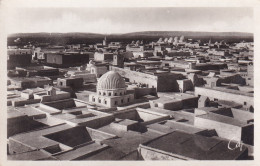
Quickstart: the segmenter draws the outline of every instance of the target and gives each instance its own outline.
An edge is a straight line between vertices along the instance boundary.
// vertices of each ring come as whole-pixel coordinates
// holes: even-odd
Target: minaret
[[[103,41],[103,44],[104,46],[107,45],[106,36],[105,37]]]

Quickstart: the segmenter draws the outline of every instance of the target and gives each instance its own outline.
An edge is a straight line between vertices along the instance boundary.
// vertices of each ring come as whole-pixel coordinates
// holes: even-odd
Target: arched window
[[[92,97],[92,101],[95,102],[95,97]]]
[[[103,96],[107,95],[105,94],[107,93],[103,92]]]
[[[108,95],[111,96],[111,92],[109,92]]]

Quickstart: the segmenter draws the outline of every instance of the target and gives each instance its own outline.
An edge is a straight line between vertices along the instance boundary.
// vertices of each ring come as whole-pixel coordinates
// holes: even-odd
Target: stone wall
[[[135,97],[135,98],[139,98],[145,96],[146,95],[150,95],[157,96],[156,89],[154,88],[136,88],[134,89]]]
[[[158,92],[175,91],[179,91],[179,88],[176,80],[178,79],[178,75],[172,73],[168,73],[159,75],[154,75],[138,72],[120,68],[116,67],[112,67],[111,69],[117,72],[122,76],[129,79],[129,82],[135,83],[139,83],[144,84],[149,88],[156,88]]]
[[[221,100],[233,101],[239,104],[241,104],[245,106],[246,107],[254,106],[254,103],[253,96],[249,96],[241,94],[228,93],[230,92],[226,91],[223,88],[223,91],[212,89],[205,88],[201,87],[195,87],[195,94],[196,96],[200,95],[202,96],[206,96],[210,98],[215,98]]]

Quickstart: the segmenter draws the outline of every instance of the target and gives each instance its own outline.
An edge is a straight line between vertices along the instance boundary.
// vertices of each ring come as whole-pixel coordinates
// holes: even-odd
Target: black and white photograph
[[[3,16],[7,17],[5,21],[6,43],[4,43],[4,64],[2,84],[4,88],[1,98],[5,103],[1,110],[6,116],[1,120],[7,122],[1,126],[5,132],[1,140],[7,162],[16,161],[35,161],[39,163],[49,161],[143,161],[167,161],[176,162],[181,160],[190,161],[227,161],[238,160],[255,161],[254,112],[255,108],[254,87],[255,50],[254,41],[255,37],[254,6],[223,7],[157,6],[104,6],[94,7],[86,5],[74,7],[70,6],[36,6],[14,7],[9,6]]]

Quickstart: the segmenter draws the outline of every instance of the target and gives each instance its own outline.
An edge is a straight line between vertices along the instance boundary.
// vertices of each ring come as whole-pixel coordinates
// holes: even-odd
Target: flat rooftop
[[[194,89],[199,88],[201,88],[206,89],[219,91],[225,93],[231,93],[239,95],[249,96],[250,97],[254,97],[254,95],[252,93],[242,92],[238,90],[229,89],[221,87],[211,87],[213,88],[205,87],[197,87]]]
[[[34,70],[54,70],[52,69],[58,70],[58,69],[53,67],[47,66],[30,66],[26,67],[18,67],[18,69]]]
[[[219,122],[228,124],[240,127],[246,126],[247,124],[247,123],[240,121],[231,117],[225,116],[226,115],[221,115],[213,113],[207,113],[209,114],[205,114],[194,117],[197,118],[201,118],[210,120]]]
[[[140,133],[129,131],[126,132],[125,131],[121,138],[110,139],[102,141],[102,143],[106,144],[109,146],[126,154],[128,154],[134,151],[136,151],[139,145],[140,144],[146,142],[150,140],[158,137],[162,135],[157,133],[149,131],[145,133]]]
[[[193,98],[197,98],[196,96],[189,94],[185,93],[167,92],[159,92],[157,93],[160,98],[168,98],[172,100],[172,99],[181,100],[189,99]]]
[[[231,160],[235,159],[247,150],[247,149],[244,145],[241,152],[239,148],[238,148],[234,150],[229,150],[228,147],[228,141],[226,141],[219,139],[211,137],[206,137],[194,134],[190,134],[179,131],[175,131],[171,133],[170,133],[148,142],[143,144],[145,148],[146,147],[151,148],[159,153],[163,152],[169,155],[177,155],[183,157],[187,159],[206,160]],[[232,142],[230,146],[234,146],[234,142],[232,145]]]
[[[10,78],[11,82],[12,80],[15,81],[24,81],[22,82],[29,81],[27,82],[33,81],[48,80],[52,80],[50,78],[46,77],[41,77],[38,76],[34,77],[16,77]]]

